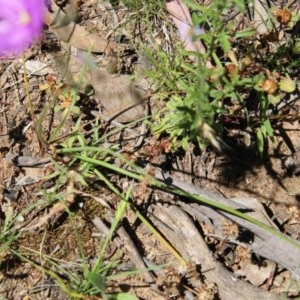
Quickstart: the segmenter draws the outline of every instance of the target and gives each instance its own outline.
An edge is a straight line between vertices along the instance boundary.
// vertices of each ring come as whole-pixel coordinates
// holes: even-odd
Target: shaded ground
[[[27,102],[23,79],[20,73],[21,63],[17,60],[0,61],[0,91],[1,111],[0,162],[1,220],[2,224],[1,249],[0,299],[68,299],[48,273],[42,271],[36,265],[44,266],[58,273],[64,282],[75,284],[71,279],[72,272],[81,275],[83,256],[89,265],[93,265],[98,254],[101,239],[112,222],[112,217],[120,199],[106,187],[102,180],[91,178],[86,187],[75,183],[75,191],[71,196],[67,189],[73,184],[70,180],[60,185],[44,178],[56,169],[51,157],[63,167],[69,163],[67,156],[56,155],[59,143],[65,140],[78,118],[75,113],[68,119],[60,133],[52,143],[46,143],[64,118],[64,108],[70,105],[70,94],[61,92],[59,101],[55,104],[51,102],[63,76],[61,68],[64,64],[65,44],[48,29],[42,42],[28,51],[26,57],[46,64],[45,74],[29,76],[29,89],[33,109],[31,112]],[[120,145],[119,151],[151,173],[157,167],[179,179],[228,198],[257,199],[268,218],[284,233],[299,241],[300,225],[299,201],[300,197],[299,172],[300,162],[299,107],[298,95],[287,112],[295,118],[290,122],[283,118],[275,123],[276,141],[267,143],[268,148],[263,158],[258,155],[254,136],[238,128],[228,128],[224,138],[231,148],[223,153],[217,153],[209,147],[205,151],[192,144],[187,152],[179,151],[173,153],[165,150],[161,142],[139,123],[127,131],[111,135],[105,142]],[[196,227],[215,259],[243,282],[250,282],[249,286],[258,287],[253,293],[269,291],[275,297],[299,297],[299,278],[280,266],[251,252],[240,244],[229,241],[230,237],[238,234],[237,225],[225,218],[221,220],[223,231],[222,237],[214,235],[206,224],[195,221]],[[107,285],[107,292],[130,291],[142,299],[216,299],[220,297],[217,284],[208,280],[203,267],[191,263],[184,272],[174,263],[166,268],[153,271],[150,277],[144,274],[130,275],[120,279],[110,280]],[[144,267],[137,258],[138,254],[148,267],[174,262],[173,254],[136,216],[132,211],[128,210],[117,233],[121,242],[117,238],[107,247],[104,262],[118,261],[113,273]],[[151,190],[146,182],[134,183],[127,177],[105,171],[105,175],[123,191],[133,184],[133,203],[155,225],[155,210],[181,202],[185,204],[185,199],[157,190]],[[95,1],[75,1],[79,9],[79,21],[85,29],[106,38],[114,24],[114,13],[121,21],[127,13],[122,10],[112,10],[104,5],[95,5]],[[91,142],[94,116],[90,111],[99,109],[99,99],[82,90],[80,100],[77,104],[83,116],[79,130]],[[105,66],[114,62],[115,73],[127,74],[132,72],[134,63],[138,58],[136,52],[125,43],[121,58],[115,59],[109,47],[104,54],[97,57]],[[18,228],[19,237],[7,247],[11,230],[3,230],[9,213],[15,216],[19,213],[25,218],[13,224],[11,228]],[[99,126],[99,135],[105,135],[119,126],[103,122]],[[147,136],[136,151],[131,151],[139,141],[135,135],[146,132]],[[150,98],[151,111],[159,110],[161,104]],[[58,200],[64,199],[69,206],[65,213],[65,205],[55,206]],[[32,263],[19,259],[14,251],[30,259]],[[101,218],[105,224],[95,226],[95,217]],[[69,71],[76,77],[76,65]],[[74,83],[64,80],[68,88]],[[247,298],[240,289],[242,300]],[[85,299],[102,299],[92,296]],[[200,247],[195,252],[205,251]],[[37,131],[43,135],[37,138]],[[114,161],[118,165],[122,166],[120,162]],[[65,272],[56,265],[64,268]]]

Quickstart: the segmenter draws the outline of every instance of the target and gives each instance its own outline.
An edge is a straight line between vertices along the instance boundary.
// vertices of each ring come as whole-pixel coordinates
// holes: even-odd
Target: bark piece
[[[239,217],[230,214],[220,210],[198,203],[193,203],[188,205],[193,216],[196,217],[198,213],[206,215],[210,219],[217,224],[224,216],[235,222],[241,226],[249,230],[255,235],[252,243],[246,244],[250,249],[259,255],[275,262],[288,269],[299,276],[300,276],[300,243],[286,235],[277,231],[276,235],[259,226]],[[253,209],[225,198],[199,188],[162,173],[161,171],[156,171],[156,178],[168,182],[172,182],[173,186],[188,192],[227,206],[231,208],[244,211],[247,215],[253,213]]]
[[[260,299],[278,299],[278,297],[268,292],[255,287],[250,284],[235,277],[218,262],[215,259],[199,232],[187,214],[178,207],[173,205],[167,206],[157,205],[150,216],[151,220],[187,262],[192,260],[195,264],[201,265],[201,269],[204,273],[204,275],[208,281],[216,283],[219,291],[220,299],[224,300],[241,299],[241,295],[244,300]]]

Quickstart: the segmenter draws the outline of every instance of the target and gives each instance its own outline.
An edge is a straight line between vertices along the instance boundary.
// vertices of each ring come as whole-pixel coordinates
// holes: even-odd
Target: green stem
[[[254,218],[247,215],[237,210],[231,208],[225,205],[198,195],[193,194],[175,186],[168,185],[152,176],[152,177],[149,183],[150,186],[164,190],[174,194],[192,199],[209,206],[241,218],[264,229],[274,235],[278,237],[287,242],[293,246],[300,249],[300,245],[299,244],[282,233],[272,228],[264,223],[259,221]],[[123,169],[106,162],[91,158],[75,155],[76,158],[81,160],[87,162],[109,169],[118,173],[136,180],[141,181],[144,179],[144,176],[151,176],[145,172],[142,174],[138,174],[134,172]]]

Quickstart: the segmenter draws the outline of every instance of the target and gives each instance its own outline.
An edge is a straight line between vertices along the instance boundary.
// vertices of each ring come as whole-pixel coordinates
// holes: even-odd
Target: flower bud
[[[276,81],[277,80],[275,80],[271,78],[269,78],[264,81],[262,85],[263,91],[267,93],[268,94],[274,94],[278,89],[278,85]]]
[[[276,14],[276,18],[278,22],[284,25],[286,25],[290,22],[291,18],[291,12],[289,10],[285,9],[279,9]]]

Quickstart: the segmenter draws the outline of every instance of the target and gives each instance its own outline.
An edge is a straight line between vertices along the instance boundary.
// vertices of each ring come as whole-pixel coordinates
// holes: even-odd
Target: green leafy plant
[[[204,26],[207,30],[201,34],[192,36],[195,42],[200,41],[206,45],[206,52],[188,52],[176,42],[174,36],[172,41],[176,49],[176,53],[163,51],[160,45],[151,50],[144,51],[153,66],[153,70],[147,75],[156,81],[160,91],[157,98],[166,100],[166,106],[154,116],[154,121],[153,131],[158,134],[165,133],[171,137],[174,147],[182,146],[186,150],[190,141],[196,141],[201,145],[208,142],[218,149],[222,148],[220,136],[226,126],[225,119],[230,123],[237,119],[248,125],[257,138],[257,146],[259,153],[263,155],[265,142],[269,138],[274,139],[270,110],[271,106],[279,103],[286,94],[268,93],[262,89],[264,82],[277,72],[286,72],[281,65],[271,63],[282,59],[290,44],[284,45],[277,39],[278,49],[275,60],[272,56],[267,57],[267,49],[259,49],[257,45],[264,42],[257,39],[254,29],[237,31],[231,23],[224,24],[220,15],[233,8],[238,8],[241,13],[245,13],[245,1],[234,0],[228,1],[215,0],[207,6],[188,0],[185,2],[193,13],[192,15],[193,25],[196,28]],[[295,81],[289,81],[288,90],[284,90],[282,83],[288,83],[284,78],[279,84],[279,90],[290,93],[295,90]],[[237,59],[233,48],[246,47],[240,50],[244,53]],[[262,67],[260,62],[265,61],[269,69]],[[233,107],[237,105],[241,107],[236,114]],[[249,106],[253,106],[253,102],[255,107],[249,111]],[[271,34],[265,38],[271,38]],[[298,60],[294,58],[294,64]]]
[[[15,227],[17,223],[22,221],[23,219],[22,215],[14,213],[13,207],[9,207],[5,210],[4,215],[4,220],[0,230],[0,262],[1,264],[3,258],[9,250],[13,242],[17,240],[19,234],[15,228]]]

